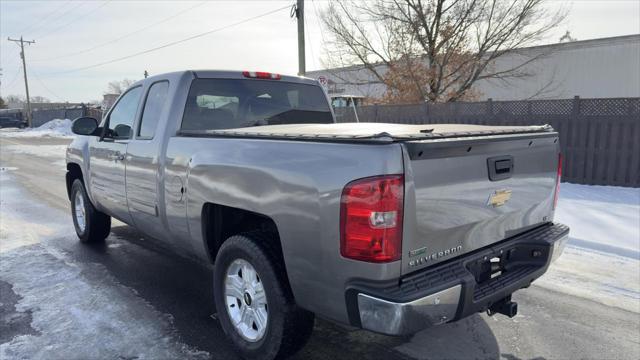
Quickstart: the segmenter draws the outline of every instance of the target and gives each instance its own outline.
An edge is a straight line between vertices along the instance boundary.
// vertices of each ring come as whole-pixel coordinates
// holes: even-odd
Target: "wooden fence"
[[[453,123],[499,125],[532,125],[549,124],[560,133],[561,148],[564,158],[563,181],[582,184],[640,187],[640,98],[583,99],[576,97],[572,99],[548,100],[468,102],[446,103],[429,103],[414,105],[379,105],[359,107],[358,114],[360,122],[377,122],[419,124],[442,123]],[[354,122],[355,118],[352,109],[337,109],[336,114],[338,122]]]

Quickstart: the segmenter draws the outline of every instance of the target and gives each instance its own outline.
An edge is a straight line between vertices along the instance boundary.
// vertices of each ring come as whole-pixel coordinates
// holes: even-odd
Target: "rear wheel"
[[[97,210],[93,205],[89,199],[83,184],[81,180],[77,179],[72,183],[71,196],[71,208],[72,216],[76,233],[81,242],[89,243],[92,242],[102,242],[109,235],[111,223],[111,217]]]
[[[280,256],[268,246],[272,241],[271,235],[256,232],[232,237],[226,240],[217,254],[214,272],[214,295],[217,312],[223,329],[243,357],[250,359],[271,359],[289,356],[303,347],[312,332],[314,321],[313,314],[296,306],[288,286],[283,262]]]

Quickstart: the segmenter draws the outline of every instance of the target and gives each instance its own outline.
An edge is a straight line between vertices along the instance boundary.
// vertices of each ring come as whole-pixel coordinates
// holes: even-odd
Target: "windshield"
[[[192,83],[187,100],[181,128],[185,130],[208,130],[238,128],[264,125],[310,123],[334,123],[333,118],[323,90],[319,86],[270,80],[236,79],[195,79]]]

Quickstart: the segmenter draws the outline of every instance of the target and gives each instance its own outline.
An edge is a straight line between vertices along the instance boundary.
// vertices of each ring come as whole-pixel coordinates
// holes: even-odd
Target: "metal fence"
[[[38,127],[54,119],[74,119],[86,115],[88,109],[85,107],[75,107],[71,108],[45,109],[32,111],[32,127]]]
[[[496,125],[534,125],[549,124],[560,133],[561,149],[564,157],[563,172],[563,180],[571,183],[640,187],[640,98],[583,99],[576,97],[572,99],[550,100],[463,102],[451,103],[429,103],[413,105],[383,105],[365,106],[358,109],[359,122],[381,122],[415,124],[450,123]],[[356,121],[352,109],[337,109],[336,113],[338,122],[351,122]]]

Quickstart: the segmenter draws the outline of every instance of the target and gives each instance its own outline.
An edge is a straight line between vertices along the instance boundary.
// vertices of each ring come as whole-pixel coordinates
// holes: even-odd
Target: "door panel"
[[[90,169],[91,177],[91,186],[94,200],[101,209],[112,216],[127,223],[132,223],[127,206],[126,185],[125,177],[127,148],[132,131],[131,131],[137,112],[142,88],[138,86],[131,89],[121,96],[103,122],[104,133],[101,139],[90,144],[91,163]]]
[[[126,204],[125,185],[125,156],[127,147],[127,143],[104,141],[100,141],[90,145],[91,159],[91,180],[92,192],[94,199],[98,204],[101,209],[113,216],[125,222],[131,222]]]
[[[150,86],[145,99],[139,124],[137,124],[134,138],[130,142],[127,150],[126,187],[128,207],[132,218],[137,228],[157,239],[164,240],[167,233],[158,212],[159,190],[161,179],[161,168],[159,162],[163,137],[163,127],[160,123],[166,121],[166,99],[169,86],[169,81],[160,81],[154,83]]]

